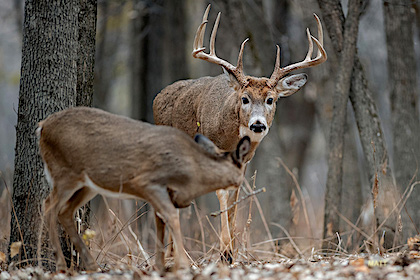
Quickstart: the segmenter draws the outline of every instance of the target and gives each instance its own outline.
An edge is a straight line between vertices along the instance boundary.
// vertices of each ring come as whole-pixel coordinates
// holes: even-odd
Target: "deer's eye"
[[[273,103],[273,98],[268,98],[266,102],[268,105],[272,105]]]
[[[242,97],[242,103],[244,104],[248,104],[249,103],[249,99],[245,97]]]

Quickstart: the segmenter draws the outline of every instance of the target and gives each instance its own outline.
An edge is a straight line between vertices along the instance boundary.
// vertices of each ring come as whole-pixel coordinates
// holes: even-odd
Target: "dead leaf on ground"
[[[363,266],[365,264],[365,260],[362,258],[358,258],[358,259],[350,261],[350,265],[353,266],[357,267],[359,266]]]
[[[376,209],[377,205],[377,197],[379,192],[378,181],[379,183],[378,179],[378,175],[379,174],[375,173],[374,184],[372,190],[373,199],[374,209]]]
[[[19,254],[21,246],[22,246],[22,242],[18,241],[20,242],[13,242],[10,247],[10,257],[12,258],[18,254]]]
[[[290,199],[290,204],[292,211],[292,221],[294,225],[297,225],[299,220],[300,209],[299,208],[299,201],[296,195],[294,190],[292,190],[292,193]]]
[[[408,246],[411,251],[419,251],[420,249],[420,235],[416,235],[416,236],[408,238],[407,243]]]
[[[327,225],[327,236],[333,236],[332,227],[332,222],[329,222]]]
[[[5,262],[6,262],[6,255],[2,252],[0,250],[0,263]]]

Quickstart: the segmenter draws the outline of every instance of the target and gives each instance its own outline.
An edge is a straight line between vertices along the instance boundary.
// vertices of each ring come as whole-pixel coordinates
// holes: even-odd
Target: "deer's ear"
[[[289,76],[287,76],[279,80],[275,88],[276,91],[278,95],[278,97],[285,97],[289,96],[293,94],[303,87],[306,83],[307,79],[307,75],[303,73],[301,74],[297,74]]]
[[[218,154],[218,150],[219,150],[215,144],[209,139],[203,135],[201,134],[196,134],[194,138],[195,142],[208,152],[212,154]]]
[[[248,154],[250,150],[251,144],[250,138],[248,136],[244,136],[239,142],[236,149],[234,156],[236,161],[239,163],[243,164],[245,158]]]
[[[238,81],[234,75],[233,75],[229,72],[223,67],[222,68],[224,73],[228,81],[229,85],[233,90],[238,91],[241,87],[240,83]]]

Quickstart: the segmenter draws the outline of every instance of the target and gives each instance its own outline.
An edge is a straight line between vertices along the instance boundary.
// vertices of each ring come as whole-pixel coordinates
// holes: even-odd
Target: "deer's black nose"
[[[259,121],[256,121],[255,123],[250,126],[250,129],[254,132],[256,133],[260,133],[266,130],[266,126]]]

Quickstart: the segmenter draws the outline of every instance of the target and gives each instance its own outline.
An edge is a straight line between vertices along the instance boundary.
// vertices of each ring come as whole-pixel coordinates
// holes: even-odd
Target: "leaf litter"
[[[263,279],[303,279],[307,280],[314,279],[419,279],[420,271],[420,255],[418,251],[407,251],[403,253],[394,253],[386,255],[370,255],[366,254],[326,257],[314,254],[310,258],[290,259],[260,262],[237,262],[230,266],[217,262],[205,261],[205,263],[194,266],[189,269],[179,270],[175,272],[168,272],[164,275],[161,275],[150,267],[145,269],[121,264],[105,272],[97,273],[76,272],[66,273],[48,272],[39,267],[30,267],[22,269],[13,269],[5,270],[0,273],[0,280],[29,279],[50,279],[59,280],[70,279],[74,280],[141,279],[175,279],[200,280],[231,279],[235,280],[246,279],[250,280]]]

